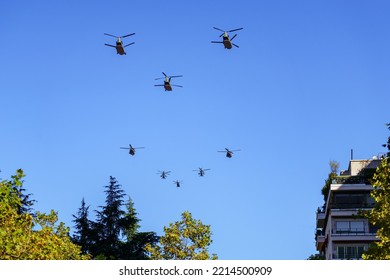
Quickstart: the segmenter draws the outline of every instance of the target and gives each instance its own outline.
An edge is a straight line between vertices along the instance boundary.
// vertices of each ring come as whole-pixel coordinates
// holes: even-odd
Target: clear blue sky
[[[347,168],[352,148],[356,159],[366,159],[385,151],[381,146],[388,137],[390,77],[390,2],[384,1],[167,1],[3,1],[0,5],[0,129],[0,178],[8,178],[20,167],[26,172],[25,186],[37,201],[34,209],[46,212],[52,209],[58,211],[60,220],[72,227],[72,214],[76,214],[83,196],[92,211],[104,203],[104,186],[108,184],[110,175],[116,177],[127,194],[131,196],[141,219],[141,230],[162,233],[163,226],[180,219],[180,214],[186,210],[212,228],[214,242],[209,250],[223,259],[305,259],[315,251],[315,211],[322,203],[321,189],[329,172],[329,160],[339,161],[341,170]],[[221,34],[213,26],[226,30],[244,27],[233,41],[241,47],[225,51],[222,45],[209,43]],[[127,55],[122,57],[104,43],[115,44],[115,39],[102,34],[122,35],[134,32],[135,36],[123,39],[125,43],[137,42],[126,49]],[[154,86],[162,71],[170,75],[184,75],[173,82],[184,87],[168,92]],[[132,157],[118,147],[130,145],[146,147]],[[230,160],[217,151],[225,148],[240,149]],[[204,178],[199,177],[192,170],[198,167],[211,168]],[[171,174],[165,181],[159,178],[156,170],[171,170]],[[181,189],[176,188],[172,180],[183,180]]]

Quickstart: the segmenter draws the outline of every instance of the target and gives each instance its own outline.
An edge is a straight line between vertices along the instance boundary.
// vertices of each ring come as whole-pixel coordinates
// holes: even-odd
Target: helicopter
[[[116,48],[117,54],[124,55],[122,54],[126,55],[124,48],[135,43],[136,42],[133,42],[124,46],[123,45],[123,41],[122,43],[121,38],[129,37],[130,36],[135,35],[135,33],[128,34],[123,36],[117,36],[105,33],[104,34],[104,35],[113,37],[117,38],[116,45],[116,46],[108,44],[104,44],[107,46]]]
[[[198,175],[201,177],[203,177],[205,175],[205,171],[211,170],[209,169],[204,169],[200,167],[199,166],[198,170],[192,170],[194,171],[198,171]]]
[[[126,147],[120,147],[120,149],[129,149],[129,154],[132,156],[136,155],[135,154],[135,149],[142,149],[145,147],[132,147],[132,146],[130,143],[128,148]]]
[[[182,182],[183,181],[175,180],[177,181],[173,181],[176,186],[176,187],[180,187]]]
[[[179,85],[170,84],[171,78],[183,77],[181,76],[183,75],[171,76],[167,76],[163,71],[162,73],[164,76],[165,77],[157,78],[154,80],[165,79],[164,84],[158,85],[154,85],[157,86],[163,86],[166,92],[167,91],[172,91],[172,86],[181,87],[183,86]]]
[[[232,29],[234,30],[225,31],[216,27],[212,27],[215,29],[219,31],[224,32],[218,37],[223,37],[223,41],[211,41],[211,43],[220,43],[224,44],[225,49],[231,49],[233,45],[238,48],[239,48],[239,46],[231,42],[237,35],[236,33],[231,39],[227,33],[241,30],[244,28]]]
[[[224,149],[227,151],[217,151],[220,152],[226,152],[226,157],[231,158],[233,154],[233,152],[239,151],[241,150],[230,150],[227,148]]]
[[[168,175],[169,175],[171,171],[158,171],[157,175],[158,174],[159,174],[161,178],[162,179],[166,179]]]

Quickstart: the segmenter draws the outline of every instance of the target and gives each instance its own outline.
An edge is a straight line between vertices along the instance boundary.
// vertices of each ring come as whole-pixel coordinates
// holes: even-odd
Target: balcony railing
[[[332,230],[332,234],[341,235],[375,235],[377,230],[376,228],[371,228],[371,227],[367,229],[357,228],[333,228]]]
[[[334,178],[333,177],[332,184],[363,184],[370,185],[370,178],[369,178],[366,176],[338,176]]]
[[[330,208],[333,209],[359,209],[372,208],[374,207],[374,203],[332,203]]]

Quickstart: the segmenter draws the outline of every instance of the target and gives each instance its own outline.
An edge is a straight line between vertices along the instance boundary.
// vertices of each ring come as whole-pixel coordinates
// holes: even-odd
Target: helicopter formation
[[[113,35],[108,33],[104,33],[104,35],[116,38],[116,45],[106,44],[105,45],[116,49],[118,55],[126,55],[125,49],[126,47],[134,44],[136,42],[132,42],[126,45],[125,46],[122,39],[128,37],[135,35],[135,33],[131,33],[126,35],[120,36]],[[218,37],[222,37],[222,41],[211,41],[211,43],[219,43],[223,44],[225,49],[232,49],[232,46],[239,48],[239,46],[231,42],[237,35],[236,33],[231,39],[228,33],[238,31],[244,28],[239,28],[226,31],[216,27],[212,27],[219,31],[224,32]],[[184,87],[180,85],[171,84],[171,79],[173,78],[184,77],[181,75],[169,76],[162,72],[165,77],[156,78],[155,80],[165,79],[163,84],[154,85],[157,87],[164,87],[164,91],[172,91],[172,87]]]
[[[146,147],[134,147],[130,144],[129,143],[129,147],[120,147],[120,149],[125,149],[129,150],[129,154],[132,156],[136,155],[135,154],[136,149],[143,149]],[[156,174],[160,176],[160,178],[165,180],[170,175],[171,171],[159,170]],[[199,177],[204,177],[207,171],[211,170],[210,168],[206,168],[198,167],[198,169],[191,170],[198,172]],[[226,153],[226,157],[230,158],[233,156],[233,152],[240,151],[242,150],[231,150],[225,147],[225,151],[216,151],[218,152],[222,152]],[[182,181],[177,180],[173,181],[175,183],[176,187],[181,187],[181,185]]]
[[[213,27],[214,29],[222,32],[222,34],[218,37],[222,37],[222,41],[211,41],[211,43],[219,43],[223,44],[225,49],[232,49],[233,45],[238,48],[240,47],[231,41],[238,35],[234,34],[230,39],[229,33],[239,31],[244,28],[239,28],[226,31],[216,27]],[[126,35],[120,36],[113,35],[108,33],[103,34],[107,36],[116,38],[116,45],[106,44],[105,45],[116,49],[117,54],[122,55],[126,55],[125,48],[129,46],[134,44],[134,42],[124,45],[123,38],[126,38],[135,35],[135,33],[131,33]],[[183,87],[182,85],[172,84],[170,79],[183,77],[183,75],[174,75],[170,76],[163,72],[162,71],[163,77],[155,78],[155,80],[159,80],[164,79],[164,84],[155,84],[154,87],[163,87],[165,91],[172,91],[172,87]],[[128,147],[120,147],[120,149],[127,149],[130,156],[134,156],[137,149],[143,149],[146,147],[133,147],[130,143]],[[172,171],[159,170],[157,174],[158,174],[160,178],[165,180],[169,176]],[[204,177],[207,170],[208,171],[212,169],[199,167],[198,169],[192,170],[198,172],[199,177]],[[226,153],[226,158],[232,158],[233,153],[241,150],[231,150],[225,147],[225,150],[217,152],[221,152]],[[172,182],[179,188],[181,185],[182,181],[176,180]]]

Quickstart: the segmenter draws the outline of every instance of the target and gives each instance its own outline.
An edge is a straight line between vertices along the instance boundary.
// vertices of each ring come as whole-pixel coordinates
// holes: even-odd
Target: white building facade
[[[351,160],[348,169],[340,172],[340,175],[335,177],[330,186],[326,202],[323,208],[317,212],[316,248],[320,255],[329,260],[336,259],[361,259],[362,253],[367,250],[370,243],[377,240],[376,233],[376,228],[371,225],[368,220],[359,215],[359,210],[370,210],[374,205],[374,201],[370,194],[373,189],[369,179],[375,171],[376,167],[380,164],[381,160],[375,158],[368,160]]]

